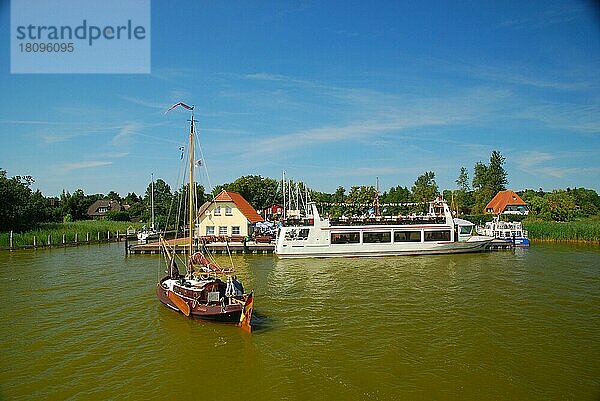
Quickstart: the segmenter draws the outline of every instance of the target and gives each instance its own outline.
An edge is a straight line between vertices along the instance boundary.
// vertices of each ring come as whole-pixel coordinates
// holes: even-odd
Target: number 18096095
[[[35,42],[31,43],[27,43],[20,43],[19,45],[21,52],[25,52],[30,53],[30,52],[39,53],[43,52],[52,53],[63,53],[67,52],[69,53],[74,51],[74,43],[39,43]]]

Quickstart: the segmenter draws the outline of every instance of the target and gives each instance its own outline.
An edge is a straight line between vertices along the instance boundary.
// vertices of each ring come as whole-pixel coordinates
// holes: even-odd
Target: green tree
[[[411,189],[412,196],[411,197],[414,202],[428,202],[434,200],[439,194],[438,186],[435,180],[435,173],[431,171],[424,173],[416,179]]]
[[[17,176],[8,179],[6,170],[0,169],[0,199],[3,199],[0,203],[0,232],[11,231],[24,231],[35,227],[42,222],[49,221],[52,215],[47,205],[47,202],[39,190],[34,192],[30,187],[34,183],[34,179],[30,176],[21,177]]]
[[[89,206],[98,199],[102,199],[102,195],[94,195],[87,197],[82,189],[77,189],[72,195],[67,191],[63,191],[60,198],[61,215],[64,216],[68,214],[70,215],[73,221],[87,219],[88,217],[87,213]]]
[[[475,203],[473,212],[481,213],[489,201],[500,191],[506,189],[507,182],[507,174],[503,166],[505,162],[505,158],[501,155],[499,151],[493,151],[490,158],[490,164],[486,165],[478,161],[474,167],[473,184]]]
[[[360,216],[368,215],[371,210],[374,210],[375,186],[352,186],[346,198],[346,203],[348,204],[345,209],[345,214]]]
[[[166,227],[167,223],[173,223],[174,218],[169,222],[169,212],[176,213],[172,210],[177,206],[173,204],[173,197],[170,186],[163,179],[157,179],[154,184],[154,203],[155,225],[161,229]],[[145,192],[145,195],[143,200],[144,210],[141,216],[142,221],[146,222],[150,225],[151,221],[151,216],[152,184],[149,184]]]
[[[545,196],[549,209],[551,219],[557,221],[568,221],[573,219],[576,214],[577,206],[573,197],[570,193],[564,190],[557,190],[550,193]]]
[[[405,203],[410,202],[411,198],[410,190],[406,187],[398,186],[390,188],[389,191],[384,192],[380,197],[380,204],[394,204]],[[389,214],[394,215],[405,214],[408,212],[408,208],[404,206],[387,206],[382,209],[382,214]]]
[[[213,195],[216,196],[224,189],[230,191],[236,192],[243,196],[255,209],[260,210],[270,206],[280,201],[280,197],[278,195],[278,181],[271,178],[265,178],[259,175],[249,175],[238,178],[232,183],[228,183],[215,187],[213,191]]]
[[[429,206],[424,203],[434,200],[439,194],[438,186],[435,180],[435,173],[431,171],[424,173],[417,178],[411,189],[411,197],[414,202],[422,202],[424,204],[411,208],[412,211],[421,213],[427,211]]]
[[[470,213],[470,206],[472,202],[472,197],[470,191],[469,182],[469,178],[467,169],[463,166],[460,171],[459,175],[456,181],[457,189],[454,194],[454,201],[455,205],[459,212],[465,214]]]
[[[105,199],[109,199],[120,203],[122,200],[122,199],[118,193],[114,191],[110,191],[105,197]]]

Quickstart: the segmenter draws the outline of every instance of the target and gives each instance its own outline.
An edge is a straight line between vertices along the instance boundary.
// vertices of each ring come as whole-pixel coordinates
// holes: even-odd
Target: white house
[[[249,236],[252,232],[252,224],[259,222],[264,220],[255,210],[239,193],[224,190],[217,195],[213,201],[206,202],[199,210],[198,217],[197,234],[200,236],[211,236],[244,237]]]

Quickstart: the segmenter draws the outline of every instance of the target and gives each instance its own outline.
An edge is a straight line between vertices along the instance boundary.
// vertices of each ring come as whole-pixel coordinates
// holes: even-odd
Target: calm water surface
[[[271,256],[238,256],[233,258],[245,287],[255,290],[255,331],[251,336],[234,326],[191,320],[160,305],[153,292],[161,268],[159,255],[125,257],[122,244],[0,253],[0,311],[2,334],[0,341],[0,400],[43,400],[133,399],[148,400],[240,398],[262,400],[379,400],[402,399],[445,400],[598,400],[600,396],[600,247],[534,244],[531,249],[480,254],[363,259],[279,260]],[[218,260],[227,266],[227,256]]]

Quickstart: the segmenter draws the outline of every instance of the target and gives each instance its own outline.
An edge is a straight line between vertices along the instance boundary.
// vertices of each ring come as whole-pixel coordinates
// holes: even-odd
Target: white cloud
[[[83,162],[66,163],[59,166],[59,171],[63,174],[73,171],[83,169],[88,169],[106,166],[113,164],[113,161],[81,161]]]

